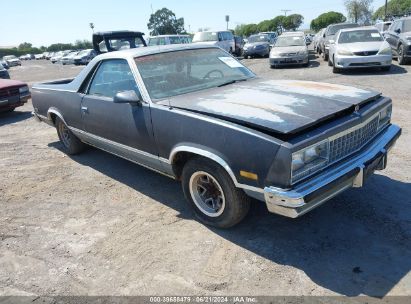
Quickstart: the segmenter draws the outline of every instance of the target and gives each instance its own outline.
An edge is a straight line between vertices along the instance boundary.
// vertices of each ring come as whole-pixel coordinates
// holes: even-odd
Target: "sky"
[[[230,15],[229,29],[239,24],[248,23],[256,23],[283,14],[282,10],[290,10],[288,14],[298,13],[304,16],[304,28],[309,28],[310,21],[322,13],[333,10],[347,15],[342,0],[293,0],[289,1],[279,0],[270,1],[222,0],[191,1],[185,0],[149,0],[145,1],[129,0],[69,0],[63,1],[53,0],[20,0],[18,1],[10,1],[7,6],[7,13],[2,14],[2,21],[0,27],[0,46],[16,46],[23,42],[28,42],[38,47],[60,42],[71,43],[78,39],[84,39],[91,40],[92,31],[89,26],[90,21],[95,24],[95,31],[116,30],[139,30],[149,36],[147,25],[151,13],[156,10],[165,7],[173,11],[177,18],[183,17],[185,21],[185,29],[190,32],[195,32],[200,28],[209,28],[213,30],[226,29],[225,15]],[[386,0],[374,0],[373,8],[376,9],[384,4]]]

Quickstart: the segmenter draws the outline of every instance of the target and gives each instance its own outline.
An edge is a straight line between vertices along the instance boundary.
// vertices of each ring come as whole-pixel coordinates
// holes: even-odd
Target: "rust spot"
[[[323,83],[309,82],[291,82],[287,84],[290,85],[288,86],[307,88],[308,89],[315,89],[321,91],[346,91],[350,89],[348,88],[337,85]]]

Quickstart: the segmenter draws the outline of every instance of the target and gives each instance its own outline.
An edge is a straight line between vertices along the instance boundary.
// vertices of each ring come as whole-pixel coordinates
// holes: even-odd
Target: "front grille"
[[[373,56],[377,54],[379,52],[377,51],[366,51],[362,52],[354,52],[354,55],[359,56]]]
[[[378,130],[378,126],[379,116],[377,116],[365,125],[359,128],[350,131],[350,132],[343,135],[330,141],[330,146],[329,163],[332,163],[341,159],[353,153],[358,150],[373,138],[377,134]]]
[[[10,97],[12,96],[19,95],[19,89],[17,88],[11,88],[13,89],[0,90],[0,98]]]
[[[381,62],[368,62],[366,63],[352,63],[348,66],[357,67],[361,67],[376,66],[380,66],[381,64]]]

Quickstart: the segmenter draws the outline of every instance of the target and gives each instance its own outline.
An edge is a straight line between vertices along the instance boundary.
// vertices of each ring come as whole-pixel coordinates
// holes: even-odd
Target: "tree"
[[[337,23],[341,23],[346,21],[346,17],[342,14],[338,12],[330,11],[331,12],[324,13],[320,15],[316,18],[311,21],[311,23],[310,28],[314,31],[318,31],[326,27],[331,24]]]
[[[348,17],[352,19],[355,23],[366,24],[370,24],[371,19],[372,15],[372,10],[371,5],[373,2],[373,0],[345,0],[344,3],[346,7],[348,13]]]
[[[158,10],[150,16],[149,22],[147,25],[148,29],[151,30],[150,34],[153,35],[176,34],[180,34],[185,32],[184,25],[184,18],[179,18],[177,19],[174,13],[170,10],[166,8],[161,8],[163,9]]]
[[[18,49],[18,50],[22,50],[25,51],[30,50],[32,48],[32,44],[27,42],[26,42],[19,44]]]
[[[387,16],[399,15],[403,15],[407,13],[411,13],[411,0],[390,0],[389,2],[388,0],[387,11]],[[384,5],[379,8],[376,11],[373,16],[373,20],[381,19],[381,20],[385,19],[385,5]]]
[[[298,14],[292,14],[290,15],[285,17],[282,25],[285,30],[290,30],[294,31],[298,29],[300,27],[304,20],[304,18],[302,15]]]

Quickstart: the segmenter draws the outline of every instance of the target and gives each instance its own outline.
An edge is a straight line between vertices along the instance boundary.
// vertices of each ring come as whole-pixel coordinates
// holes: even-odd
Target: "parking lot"
[[[240,225],[228,230],[210,228],[196,221],[185,200],[179,183],[161,175],[102,151],[91,148],[81,155],[70,157],[63,152],[54,129],[31,118],[31,102],[11,113],[0,115],[0,203],[0,295],[268,295],[330,295],[367,296],[411,295],[411,156],[410,152],[411,108],[410,102],[411,66],[399,66],[395,61],[390,72],[368,70],[333,74],[330,67],[312,53],[309,68],[290,68],[270,69],[267,59],[249,59],[241,61],[259,76],[272,79],[294,79],[329,82],[379,90],[394,100],[393,121],[403,128],[403,134],[391,152],[387,169],[371,177],[364,188],[348,190],[321,207],[298,219],[290,219],[268,213],[263,203],[255,201],[249,215]],[[83,67],[60,65],[41,60],[23,62],[22,66],[10,69],[11,78],[30,83],[75,76]]]

